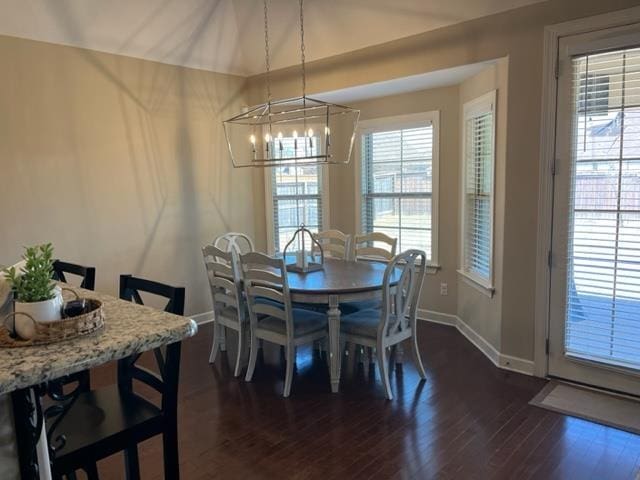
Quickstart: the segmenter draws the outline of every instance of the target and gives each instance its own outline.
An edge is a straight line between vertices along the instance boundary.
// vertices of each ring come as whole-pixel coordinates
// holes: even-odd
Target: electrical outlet
[[[440,286],[440,295],[445,296],[449,295],[448,294],[448,284],[446,283],[441,283]]]

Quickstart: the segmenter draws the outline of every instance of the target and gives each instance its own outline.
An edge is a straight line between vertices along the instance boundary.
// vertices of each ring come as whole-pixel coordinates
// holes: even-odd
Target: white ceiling
[[[44,41],[220,72],[248,75],[264,71],[264,40],[262,0],[0,0],[0,34]],[[390,41],[445,26],[538,2],[544,0],[306,0],[305,5],[305,32],[307,60],[315,60]],[[299,63],[298,0],[269,0],[271,66],[275,69]]]

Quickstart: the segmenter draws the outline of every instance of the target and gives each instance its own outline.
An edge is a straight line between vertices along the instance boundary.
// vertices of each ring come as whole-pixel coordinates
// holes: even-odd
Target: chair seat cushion
[[[375,339],[377,335],[378,326],[381,320],[381,309],[370,308],[372,309],[360,310],[352,314],[341,316],[341,332],[348,334],[372,338]]]
[[[87,460],[103,458],[122,449],[127,442],[133,439],[140,441],[157,434],[162,429],[162,414],[160,409],[151,403],[137,396],[120,394],[117,384],[80,394],[65,416],[55,430],[54,439],[58,435],[65,435],[66,444],[57,452],[56,461],[63,470],[66,459],[75,464],[71,457],[85,456]],[[52,418],[49,423],[56,421]]]
[[[368,300],[353,302],[349,302],[341,303],[340,306],[341,313],[344,315],[348,315],[364,310],[377,309],[381,309],[382,305],[382,300],[377,298],[376,299]]]
[[[327,317],[323,314],[309,310],[293,308],[293,312],[294,336],[301,336],[316,332],[327,328]],[[275,317],[269,316],[258,321],[258,328],[282,334],[286,334],[286,328],[285,321]]]

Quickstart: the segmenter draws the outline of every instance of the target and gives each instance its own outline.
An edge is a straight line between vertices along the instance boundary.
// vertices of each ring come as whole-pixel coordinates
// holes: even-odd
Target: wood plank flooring
[[[252,384],[233,378],[231,366],[224,353],[214,365],[207,364],[212,326],[202,326],[197,336],[184,342],[181,372],[180,407],[180,453],[182,478],[187,480],[222,479],[348,479],[429,478],[458,479],[636,479],[640,468],[640,436],[533,407],[527,403],[544,385],[543,380],[499,370],[453,328],[420,321],[419,338],[428,381],[420,382],[408,353],[402,366],[392,372],[393,401],[385,400],[377,369],[355,361],[354,351],[344,360],[340,394],[330,394],[326,363],[309,349],[299,350],[291,398],[281,398],[284,364],[277,347],[266,345]],[[142,479],[162,479],[161,440],[153,439],[140,445]],[[124,479],[121,454],[102,461],[99,466],[102,479]],[[115,382],[115,368],[111,364],[92,373],[93,387]],[[236,340],[231,332],[228,341],[230,348]]]

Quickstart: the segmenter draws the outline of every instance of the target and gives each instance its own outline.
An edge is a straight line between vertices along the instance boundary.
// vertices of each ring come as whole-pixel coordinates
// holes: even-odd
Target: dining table
[[[287,271],[287,278],[292,302],[317,306],[327,306],[329,340],[329,362],[331,391],[336,394],[339,390],[341,360],[340,343],[340,331],[341,307],[348,303],[359,302],[369,302],[382,299],[382,291],[384,284],[384,276],[387,264],[383,262],[363,260],[356,261],[331,258],[326,257],[321,269],[304,273],[293,271]],[[390,286],[395,286],[401,273],[393,271],[390,277]],[[288,257],[285,262],[294,261]]]
[[[36,479],[51,480],[50,460],[55,451],[51,446],[44,417],[48,408],[65,406],[55,405],[56,398],[49,398],[44,408],[42,400],[44,396],[51,396],[48,387],[51,382],[62,377],[132,355],[141,353],[181,341],[196,334],[198,325],[191,319],[115,298],[111,296],[62,284],[76,293],[79,297],[96,299],[101,301],[105,319],[103,329],[88,335],[51,344],[10,348],[0,348],[0,479],[5,480],[19,479],[28,480]]]

